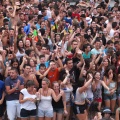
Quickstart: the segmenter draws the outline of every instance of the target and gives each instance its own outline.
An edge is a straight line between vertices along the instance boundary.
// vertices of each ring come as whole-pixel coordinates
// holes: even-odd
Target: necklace
[[[46,96],[48,95],[48,88],[47,91],[44,91],[43,89],[43,95]]]

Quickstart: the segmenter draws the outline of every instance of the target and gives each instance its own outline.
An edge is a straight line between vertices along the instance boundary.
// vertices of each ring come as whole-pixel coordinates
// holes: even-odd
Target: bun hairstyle
[[[49,86],[50,84],[50,80],[49,79],[45,77],[45,78],[42,79],[42,81],[45,81]]]

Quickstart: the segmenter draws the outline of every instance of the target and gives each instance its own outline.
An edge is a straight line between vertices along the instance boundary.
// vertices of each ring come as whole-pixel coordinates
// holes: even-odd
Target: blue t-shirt
[[[18,80],[20,80],[20,85],[24,85],[24,80],[21,76],[17,76],[17,78],[15,79],[11,79],[10,76],[6,78],[5,81],[5,86],[10,86],[10,89],[14,88],[16,85]],[[19,89],[17,89],[13,92],[15,93],[9,94],[6,95],[6,100],[9,101],[15,100],[19,100],[19,96],[20,92]]]
[[[49,66],[49,61],[48,61],[44,63],[47,69]],[[40,66],[40,65],[39,63],[36,67],[36,71],[38,71]]]
[[[0,100],[2,97],[3,91],[5,91],[5,86],[4,82],[0,80]]]
[[[88,59],[91,58],[91,54],[92,56],[91,52],[87,52],[89,53],[87,54],[84,52],[82,55],[84,59]]]
[[[64,17],[65,22],[70,24],[71,26],[72,24],[72,18]]]
[[[41,29],[40,28],[40,24],[37,23],[36,26],[37,30]]]
[[[44,20],[48,20],[48,16],[44,16]]]

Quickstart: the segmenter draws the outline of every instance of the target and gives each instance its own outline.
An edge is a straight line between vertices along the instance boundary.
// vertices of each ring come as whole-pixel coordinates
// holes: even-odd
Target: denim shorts
[[[53,108],[53,111],[57,113],[63,114],[64,110],[63,108]]]
[[[51,117],[49,118],[53,117],[53,110],[49,110],[49,109],[44,110],[38,109],[38,117]]]
[[[105,101],[110,100],[116,100],[117,98],[116,91],[113,95],[105,94],[104,95],[104,99]]]
[[[91,102],[87,104],[89,105],[87,106],[90,106],[93,100],[93,98],[86,98]]]
[[[29,110],[21,109],[20,114],[21,119],[22,118],[35,117],[36,117],[36,109],[32,110]]]

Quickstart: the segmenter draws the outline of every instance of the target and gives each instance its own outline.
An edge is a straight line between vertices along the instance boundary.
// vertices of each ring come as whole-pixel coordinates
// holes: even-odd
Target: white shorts
[[[16,117],[19,117],[20,119],[20,105],[19,100],[14,100],[10,101],[6,101],[7,108],[7,112],[8,118],[10,120],[15,120]]]

